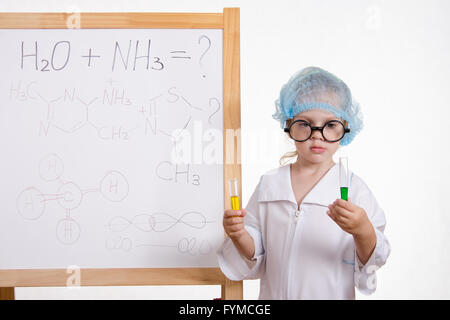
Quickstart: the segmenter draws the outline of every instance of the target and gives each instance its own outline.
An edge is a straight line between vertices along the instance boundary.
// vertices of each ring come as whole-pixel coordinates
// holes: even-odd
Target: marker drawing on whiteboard
[[[39,175],[41,179],[48,182],[55,181],[61,183],[56,192],[50,193],[44,193],[33,186],[28,187],[21,191],[16,199],[16,207],[17,211],[22,218],[26,220],[37,220],[42,216],[46,208],[46,203],[50,201],[55,201],[65,211],[65,218],[57,222],[56,231],[56,237],[59,242],[66,245],[73,244],[77,242],[80,236],[81,228],[77,221],[72,218],[71,212],[80,206],[86,194],[94,192],[100,192],[104,197],[110,201],[116,202],[124,200],[128,194],[128,182],[124,175],[117,171],[111,171],[107,172],[101,181],[99,187],[82,189],[74,181],[63,181],[61,178],[64,172],[64,166],[60,157],[52,152],[39,161]]]
[[[178,225],[184,225],[194,229],[203,229],[208,224],[216,222],[214,221],[208,221],[202,213],[197,211],[191,211],[183,213],[179,218],[177,218],[165,212],[158,212],[151,214],[139,214],[130,219],[122,216],[116,216],[111,219],[107,225],[107,226],[111,232],[122,232],[132,225],[136,228],[144,232],[165,232]]]
[[[180,59],[191,59],[191,56],[179,55],[173,55],[175,56],[171,56],[171,58]],[[174,51],[169,52],[172,54],[186,54],[186,50],[178,50]]]
[[[92,55],[92,48],[89,48],[89,52],[88,55],[84,56],[80,56],[83,58],[88,58],[88,62],[87,66],[90,67],[91,67],[91,59],[94,58],[100,58],[100,56],[98,55]]]
[[[202,61],[203,57],[204,57],[211,47],[211,40],[205,35],[201,35],[199,38],[198,43],[199,45],[202,40],[207,40],[208,44],[206,49],[201,55],[199,59],[199,63],[202,68]],[[206,75],[204,74],[203,73],[202,78],[206,78]]]
[[[164,248],[176,248],[179,254],[187,254],[193,256],[205,255],[209,255],[212,251],[212,247],[208,240],[202,240],[201,242],[195,237],[183,237],[178,241],[177,245],[166,244],[156,243],[145,243],[139,244],[134,246],[134,248],[143,248],[147,247]]]
[[[211,251],[211,247],[210,243],[206,240],[199,242],[196,237],[193,237],[189,239],[187,238],[182,238],[178,243],[178,250],[180,253],[187,254],[194,256],[203,255],[208,255]]]
[[[147,37],[142,37],[146,39],[134,39],[116,40],[108,45],[114,49],[99,56],[100,49],[90,47],[84,48],[83,55],[77,56],[80,66],[86,66],[90,69],[94,69],[98,66],[105,66],[105,62],[110,61],[112,73],[117,70],[120,72],[125,71],[134,72],[144,70],[153,70],[160,71],[164,70],[166,61],[160,57],[151,55],[152,39]],[[33,43],[21,41],[19,50],[21,63],[20,66],[21,70],[32,70],[40,72],[49,72],[60,71],[77,62],[71,53],[72,42],[67,40],[57,41],[53,46],[47,43],[43,44],[36,41]],[[205,56],[209,51],[211,47],[211,39],[207,36],[203,34],[198,39],[198,44],[202,49],[198,62],[201,68],[203,65],[203,60]],[[193,57],[187,54],[187,50],[169,50],[170,59],[185,59],[189,60]],[[46,45],[52,46],[52,52],[51,56],[43,55],[42,52]],[[32,54],[23,54],[28,51]],[[201,76],[206,79],[206,74]],[[206,47],[202,44],[206,41]]]
[[[209,101],[209,105],[210,107],[214,105],[215,104],[217,104],[217,108],[208,118],[208,123],[211,124],[211,117],[217,113],[220,109],[220,101],[216,98],[210,98]]]
[[[71,245],[77,242],[80,236],[81,230],[80,225],[74,219],[65,217],[67,218],[61,220],[57,223],[56,232],[56,236],[59,242],[65,245]]]
[[[39,83],[33,81],[28,84],[26,90],[22,92],[22,82],[17,85],[11,83],[10,98],[20,100],[23,94],[25,99],[37,99],[46,105],[46,117],[41,120],[37,132],[38,136],[48,137],[54,135],[54,131],[70,135],[78,134],[82,129],[87,131],[93,128],[99,139],[107,141],[129,141],[136,138],[140,131],[146,137],[151,131],[155,137],[160,133],[170,138],[174,138],[175,132],[181,134],[191,124],[193,120],[202,114],[194,112],[208,109],[207,122],[212,125],[212,118],[217,115],[221,108],[221,103],[218,97],[209,97],[207,106],[199,106],[194,104],[184,95],[178,92],[176,87],[172,86],[164,93],[154,95],[143,104],[136,105],[134,98],[129,97],[125,88],[112,87],[112,83],[118,81],[111,79],[106,81],[111,87],[104,88],[103,92],[87,97],[78,94],[84,91],[78,88],[65,88],[63,94],[51,99],[44,97],[39,91]],[[177,115],[176,119],[166,120],[166,126],[160,126],[156,119],[164,119],[157,115],[157,106],[167,107],[166,102],[176,105],[176,110],[171,107]],[[126,118],[122,115],[125,113],[139,113],[139,123],[118,123],[113,124],[99,123],[99,119],[109,119],[117,113],[119,121]],[[99,112],[109,112],[106,117],[99,117]],[[187,107],[189,111],[183,110],[183,106]],[[16,96],[12,96],[12,92],[17,92]],[[110,109],[106,106],[117,106]],[[182,102],[182,104],[175,103]]]
[[[133,244],[131,239],[127,237],[117,236],[116,236],[108,238],[105,242],[105,245],[106,249],[111,250],[120,250],[128,252],[129,251],[133,248]]]
[[[175,163],[175,164],[170,161],[162,161],[156,166],[155,171],[156,176],[162,180],[177,183],[184,183],[193,185],[200,186],[200,175],[195,172],[191,172],[190,165],[185,163],[183,168],[181,163]],[[182,180],[178,178],[179,175],[187,178]],[[175,143],[174,149],[177,148]]]

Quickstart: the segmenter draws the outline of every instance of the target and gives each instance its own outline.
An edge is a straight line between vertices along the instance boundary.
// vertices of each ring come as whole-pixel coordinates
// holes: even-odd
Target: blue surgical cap
[[[286,124],[286,120],[291,119],[299,113],[313,109],[321,109],[333,113],[336,117],[347,121],[350,132],[345,134],[344,138],[339,143],[343,146],[348,145],[363,128],[362,114],[358,103],[353,99],[349,88],[344,82],[329,72],[317,67],[306,67],[293,75],[280,91],[280,97],[275,101],[276,111],[272,116],[275,120],[279,120],[282,130]]]

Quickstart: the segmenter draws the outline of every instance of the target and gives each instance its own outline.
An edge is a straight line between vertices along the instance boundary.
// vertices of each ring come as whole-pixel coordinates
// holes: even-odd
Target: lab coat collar
[[[292,188],[290,170],[290,164],[274,169],[263,175],[258,196],[258,201],[273,201],[286,200],[292,202],[297,206],[297,203],[294,192]],[[339,175],[339,167],[337,163],[333,167],[328,170],[304,198],[302,203],[310,203],[323,206],[327,206],[332,203],[338,198],[340,198]]]

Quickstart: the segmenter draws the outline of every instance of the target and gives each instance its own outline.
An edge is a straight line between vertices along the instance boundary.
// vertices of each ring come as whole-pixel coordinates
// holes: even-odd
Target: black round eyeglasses
[[[303,142],[307,140],[311,137],[314,130],[320,131],[325,141],[330,142],[336,142],[342,139],[346,133],[350,132],[350,128],[345,128],[344,124],[337,120],[332,120],[327,122],[321,127],[314,127],[310,125],[307,121],[303,120],[296,120],[291,123],[289,127],[284,128],[284,132],[289,133],[290,137],[294,140],[298,142]]]

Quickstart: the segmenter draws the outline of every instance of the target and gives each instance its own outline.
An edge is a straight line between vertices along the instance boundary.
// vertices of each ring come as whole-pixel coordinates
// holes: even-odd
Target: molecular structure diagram
[[[209,98],[207,106],[197,106],[185,97],[178,88],[172,87],[140,103],[128,96],[127,89],[118,87],[113,87],[113,83],[118,81],[111,79],[107,82],[110,86],[103,89],[103,93],[88,98],[80,96],[80,90],[76,88],[65,88],[64,92],[53,98],[47,97],[39,90],[39,83],[33,81],[25,85],[20,81],[16,84],[11,84],[10,99],[21,101],[39,101],[45,105],[46,115],[40,122],[39,135],[47,136],[54,130],[67,134],[74,134],[80,130],[90,128],[95,130],[98,137],[103,140],[117,140],[126,141],[132,139],[134,130],[142,129],[144,135],[153,134],[153,135],[162,134],[174,140],[173,131],[177,129],[186,129],[191,121],[193,112],[198,115],[204,112],[208,114],[208,123],[212,125],[212,119],[222,107],[218,98],[214,97]],[[126,118],[132,122],[139,121],[132,124],[99,124],[92,113],[98,108],[109,113],[117,111],[116,118],[124,120]],[[158,105],[168,108],[177,114],[176,120],[172,116],[165,120],[157,114]],[[124,117],[124,112],[131,112],[133,113]]]
[[[64,172],[64,168],[63,161],[55,154],[48,154],[39,162],[39,177],[45,181],[56,181],[60,182],[60,187],[53,193],[44,193],[34,186],[27,187],[19,194],[16,200],[16,205],[18,213],[26,220],[37,220],[44,214],[47,202],[55,200],[65,213],[64,217],[57,222],[56,229],[56,236],[59,242],[65,245],[71,245],[77,242],[80,236],[81,228],[79,224],[72,216],[72,212],[79,207],[86,194],[94,192],[99,192],[108,200],[114,202],[119,202],[123,200],[127,197],[129,189],[128,181],[123,174],[118,171],[109,171],[102,178],[98,187],[82,189],[77,184],[72,181],[63,181],[62,176]]]

